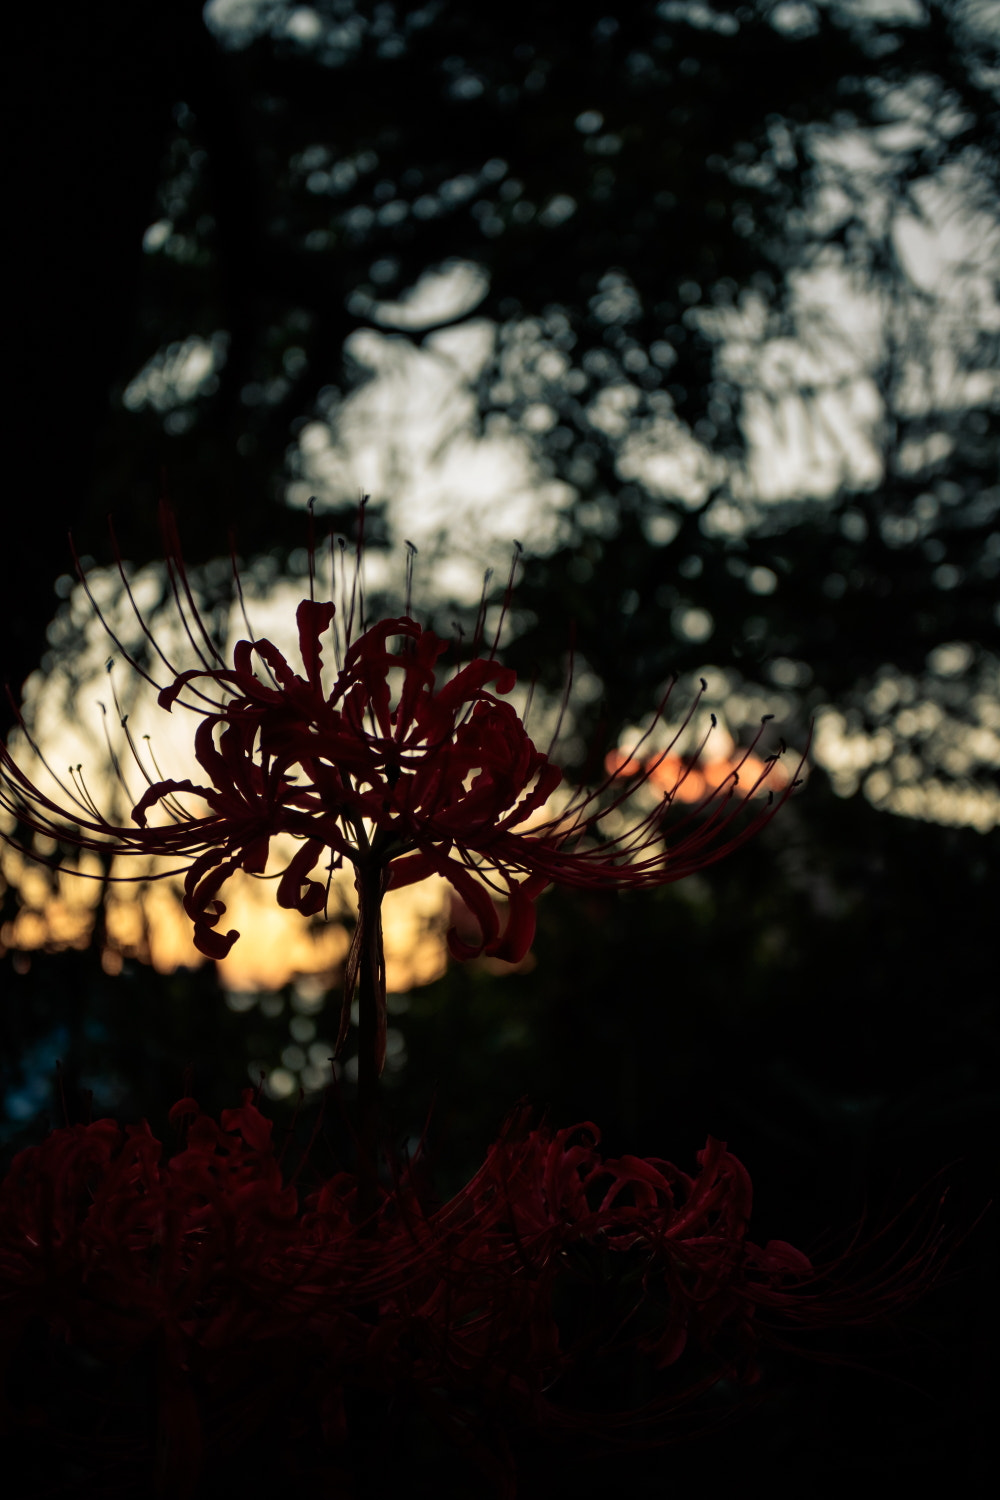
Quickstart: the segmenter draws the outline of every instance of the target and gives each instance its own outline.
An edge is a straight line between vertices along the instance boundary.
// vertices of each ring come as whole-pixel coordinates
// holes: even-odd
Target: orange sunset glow
[[[102,897],[104,901],[104,941],[101,963],[108,974],[118,974],[127,958],[147,963],[163,973],[210,962],[194,946],[191,923],[183,910],[179,880],[112,885],[105,893],[96,859],[85,855],[79,860],[81,875],[38,868],[9,846],[0,854],[0,878],[8,889],[16,889],[22,904],[16,916],[0,928],[0,949],[27,955],[40,950],[85,949],[91,942]],[[341,917],[349,911],[350,876],[342,877],[331,898],[331,920],[319,924],[275,904],[273,882],[254,879],[237,871],[226,887],[227,920],[241,935],[228,956],[216,964],[223,988],[238,993],[277,991],[295,980],[315,977],[331,987],[337,982],[350,943],[349,930]],[[387,987],[397,994],[431,982],[445,972],[446,958],[445,932],[452,918],[450,894],[446,882],[436,877],[386,895],[383,910]]]
[[[766,762],[752,753],[741,757],[738,753],[700,765],[675,755],[658,756],[654,754],[635,759],[627,752],[616,748],[607,755],[604,766],[609,774],[646,775],[650,786],[679,802],[695,804],[736,774],[739,778],[738,786],[745,792],[759,797],[782,790],[788,785],[791,774],[780,761],[773,763],[765,781],[757,785],[767,766]]]

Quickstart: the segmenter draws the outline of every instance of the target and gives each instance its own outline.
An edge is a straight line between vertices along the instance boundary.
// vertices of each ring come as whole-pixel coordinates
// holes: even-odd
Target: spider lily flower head
[[[119,574],[146,640],[170,680],[157,682],[106,627],[119,649],[157,690],[161,709],[183,708],[198,717],[193,746],[202,779],[170,779],[150,772],[123,719],[133,755],[148,784],[123,827],[103,815],[79,777],[61,785],[62,802],[41,791],[5,748],[0,749],[0,805],[35,832],[105,854],[159,856],[184,870],[184,903],[199,951],[216,960],[226,955],[240,934],[220,927],[226,908],[220,893],[236,870],[263,876],[279,834],[299,842],[277,885],[277,903],[311,917],[324,909],[333,872],[348,863],[354,870],[360,914],[347,964],[340,1047],[346,1034],[354,986],[364,968],[376,974],[379,1067],[385,1050],[384,973],[379,909],[384,892],[436,874],[449,882],[472,916],[473,935],[453,927],[447,936],[452,954],[462,960],[482,953],[517,963],[535,936],[535,899],[551,883],[599,889],[635,889],[677,881],[726,855],[765,824],[790,793],[795,778],[785,778],[776,796],[756,800],[778,760],[753,755],[761,734],[727,774],[673,820],[691,769],[681,765],[673,782],[663,776],[679,734],[662,753],[610,758],[604,780],[594,789],[563,792],[560,807],[550,810],[564,773],[533,741],[509,698],[517,675],[495,659],[499,630],[490,650],[478,656],[484,601],[471,659],[444,670],[451,643],[417,622],[409,608],[411,549],[405,614],[366,623],[358,546],[353,584],[341,583],[342,607],[316,599],[311,548],[310,595],[296,608],[299,664],[250,630],[226,660],[197,609],[171,514],[164,511],[163,526],[173,594],[198,665],[181,670],[169,660],[137,608],[120,557]],[[649,784],[661,793],[653,808],[632,812],[633,794]],[[503,609],[509,606],[515,571],[512,567]],[[507,901],[502,922],[495,896]]]

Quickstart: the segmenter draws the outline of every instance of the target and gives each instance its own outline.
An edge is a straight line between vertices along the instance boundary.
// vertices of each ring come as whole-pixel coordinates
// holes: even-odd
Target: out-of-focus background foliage
[[[708,873],[648,897],[545,896],[533,958],[516,972],[458,966],[394,995],[389,1103],[400,1141],[418,1132],[434,1097],[430,1137],[444,1184],[473,1169],[507,1108],[528,1095],[561,1122],[595,1118],[610,1147],[690,1161],[708,1131],[727,1139],[755,1176],[758,1232],[808,1246],[866,1212],[876,1224],[943,1166],[952,1184],[946,1221],[968,1225],[991,1196],[997,1100],[997,856],[1000,849],[1000,298],[1000,16],[989,0],[789,0],[465,4],[260,0],[102,0],[84,7],[22,7],[8,17],[7,537],[0,555],[3,675],[40,715],[48,684],[86,683],[88,631],[64,533],[97,565],[109,563],[108,511],[129,564],[144,569],[160,556],[156,499],[168,493],[207,610],[225,593],[230,531],[259,598],[277,577],[303,575],[307,502],[345,531],[359,490],[371,491],[373,557],[418,542],[416,602],[442,626],[470,605],[482,566],[504,567],[512,536],[526,544],[506,657],[557,698],[575,631],[576,681],[564,751],[571,773],[643,721],[674,671],[684,689],[704,674],[725,735],[743,745],[766,710],[793,747],[814,727],[809,782],[760,839]],[[52,1071],[61,1058],[69,1107],[163,1119],[190,1066],[197,1096],[217,1109],[263,1067],[279,1121],[301,1080],[310,1124],[336,1001],[335,971],[223,991],[213,969],[144,965],[142,942],[109,941],[110,913],[61,942],[49,883],[5,862],[1,1122],[7,1154],[60,1118]],[[981,1270],[995,1235],[988,1215],[947,1285],[891,1341],[836,1346],[870,1371],[773,1365],[774,1399],[739,1426],[661,1461],[678,1482],[738,1464],[812,1494],[878,1473],[898,1484],[932,1472],[964,1495],[984,1484],[993,1278]],[[312,1164],[321,1171],[338,1147],[334,1123]]]

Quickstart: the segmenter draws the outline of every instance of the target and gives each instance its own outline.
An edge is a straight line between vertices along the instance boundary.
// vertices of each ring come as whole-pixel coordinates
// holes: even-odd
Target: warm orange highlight
[[[767,780],[755,789],[751,795],[763,795],[786,788],[791,774],[780,761],[767,763],[751,753],[742,758],[738,753],[702,766],[676,755],[660,756],[653,754],[638,759],[619,749],[613,749],[605,756],[605,768],[609,775],[625,777],[643,775],[651,786],[675,801],[688,804],[697,803],[714,791],[719,790],[728,779],[738,774],[738,786],[746,795],[767,770]]]

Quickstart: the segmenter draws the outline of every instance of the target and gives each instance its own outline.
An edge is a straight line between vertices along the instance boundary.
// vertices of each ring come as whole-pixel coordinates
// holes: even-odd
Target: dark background
[[[193,565],[226,555],[232,525],[244,558],[270,554],[288,568],[306,522],[284,499],[302,464],[294,440],[307,420],[330,420],[367,375],[343,346],[426,271],[456,259],[481,264],[489,280],[474,314],[497,325],[495,360],[479,380],[479,423],[502,420],[531,443],[541,475],[569,485],[565,547],[525,562],[510,660],[557,691],[570,629],[604,692],[577,710],[580,745],[607,744],[651,707],[668,675],[713,664],[786,705],[781,732],[800,746],[818,709],[835,706],[859,732],[889,734],[888,784],[996,788],[998,759],[980,731],[997,700],[1000,412],[989,381],[914,406],[906,374],[949,338],[957,372],[996,371],[996,330],[972,289],[950,333],[899,251],[892,214],[926,211],[925,186],[945,181],[997,227],[998,29],[988,4],[922,4],[877,18],[866,5],[503,4],[244,6],[208,27],[197,3],[100,4],[20,11],[7,19],[7,539],[0,553],[4,673],[13,688],[73,647],[52,623],[71,527],[82,551],[108,561],[107,512],[135,564],[159,556],[156,499],[167,489]],[[995,1192],[997,827],[899,816],[815,766],[806,786],[760,839],[702,877],[642,898],[550,893],[540,904],[535,967],[514,975],[455,965],[399,1018],[409,1057],[389,1096],[399,1136],[418,1128],[435,1097],[433,1144],[444,1183],[472,1170],[510,1105],[527,1095],[560,1123],[596,1119],[610,1150],[667,1156],[687,1167],[708,1132],[727,1139],[756,1182],[755,1236],[836,1245],[864,1213],[876,1227],[945,1168],[945,1223],[958,1241]],[[736,1469],[803,1494],[930,1477],[965,1495],[985,1489],[996,1217],[992,1210],[953,1255],[950,1279],[893,1330],[834,1339],[835,1351],[864,1369],[771,1359],[771,1399],[722,1435],[685,1444],[645,1469],[646,1482],[720,1484]],[[60,1118],[50,1078],[60,1056],[71,1107],[162,1121],[189,1064],[206,1108],[233,1102],[252,1054],[279,1057],[289,1013],[233,1015],[208,970],[162,977],[132,961],[112,980],[87,953],[5,954],[0,979],[7,1154]],[[795,276],[817,265],[846,269],[880,312],[870,360],[878,481],[761,505],[741,491],[746,389],[727,372],[706,309],[762,308],[764,338],[799,332]],[[631,433],[671,413],[728,467],[703,502],[651,493],[619,470],[622,441],[594,423],[594,397],[615,385],[631,390]],[[137,409],[123,395],[145,363],[222,333],[224,353],[208,385]],[[832,167],[820,147],[840,134],[862,137],[878,155],[877,172]],[[715,630],[706,644],[670,628],[688,606],[710,611]],[[900,712],[931,702],[963,755]],[[540,400],[555,412],[544,434],[521,424]],[[818,432],[821,381],[798,392]],[[935,670],[937,648],[959,642],[958,669]],[[555,348],[569,363],[554,377],[541,355]],[[765,595],[747,581],[762,567],[776,580]],[[394,330],[419,345],[434,329]]]

